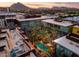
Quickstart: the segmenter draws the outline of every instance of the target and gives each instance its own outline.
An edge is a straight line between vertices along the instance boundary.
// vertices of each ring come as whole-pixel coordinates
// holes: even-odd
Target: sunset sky
[[[71,3],[67,2],[20,2],[23,4],[29,7],[34,8],[45,7],[50,8],[56,6],[61,6],[70,7],[79,8],[79,3],[77,2],[69,2]],[[18,3],[16,2],[0,2],[0,7],[8,7],[12,5],[14,3]]]

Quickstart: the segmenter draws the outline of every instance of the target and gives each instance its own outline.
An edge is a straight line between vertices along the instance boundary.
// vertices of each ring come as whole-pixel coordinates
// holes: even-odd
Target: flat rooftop
[[[16,49],[18,49],[16,54],[18,55],[16,56],[19,56],[30,51],[31,49],[23,42],[23,38],[20,34],[19,31],[15,30],[11,30],[12,40],[14,45],[13,45],[15,50]],[[16,47],[17,48],[15,48],[15,47]]]
[[[75,22],[79,21],[79,16],[74,16],[76,17],[68,17],[64,18],[64,20],[71,21],[75,21]]]
[[[2,15],[16,15],[16,13],[11,13],[3,12],[5,13],[0,13],[0,17]]]
[[[37,18],[33,18],[21,19],[16,19],[19,21],[26,21],[37,20],[41,20],[53,18],[54,17],[35,17]]]
[[[59,38],[53,41],[56,43],[64,47],[73,52],[79,56],[79,44],[66,38],[66,36],[62,36],[64,37]],[[73,45],[71,44],[69,43],[73,43]]]
[[[58,22],[54,21],[54,19],[50,19],[46,20],[41,20],[44,22],[57,25],[66,27],[69,26],[74,25],[70,22],[66,21]]]
[[[79,28],[79,26],[78,25],[76,25],[74,26],[73,27]]]

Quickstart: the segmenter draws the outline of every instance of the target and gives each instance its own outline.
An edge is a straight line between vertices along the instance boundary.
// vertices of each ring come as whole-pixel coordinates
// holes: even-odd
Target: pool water
[[[48,46],[47,48],[43,43],[38,43],[36,44],[37,48],[39,48],[44,51],[47,52],[48,52],[49,48],[48,50]]]

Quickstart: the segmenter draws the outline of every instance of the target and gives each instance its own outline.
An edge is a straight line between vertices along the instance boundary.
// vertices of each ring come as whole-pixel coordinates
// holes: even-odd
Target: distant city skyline
[[[42,7],[51,8],[55,6],[62,7],[66,7],[79,8],[79,2],[20,2],[26,6],[33,8],[38,8]],[[14,3],[18,3],[16,2],[0,2],[0,7],[8,7],[12,5]]]

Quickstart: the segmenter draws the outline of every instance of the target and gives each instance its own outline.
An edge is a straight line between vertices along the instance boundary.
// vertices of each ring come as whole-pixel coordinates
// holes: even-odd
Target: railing
[[[7,17],[4,19],[16,19],[16,17]]]

